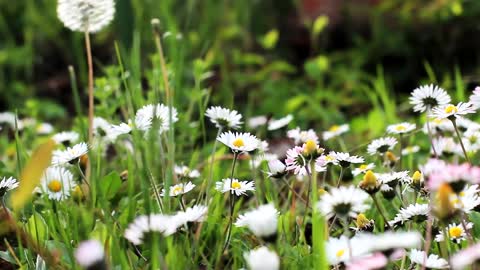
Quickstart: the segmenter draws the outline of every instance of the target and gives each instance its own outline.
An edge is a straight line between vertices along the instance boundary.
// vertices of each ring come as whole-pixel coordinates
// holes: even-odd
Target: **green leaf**
[[[323,15],[318,17],[317,18],[314,22],[312,32],[314,36],[318,35],[319,34],[325,29],[329,22],[329,18],[327,16]]]
[[[274,48],[277,43],[279,37],[279,33],[278,30],[274,29],[264,35],[263,38],[261,38],[260,42],[265,49],[270,49]]]
[[[100,190],[104,197],[108,200],[112,199],[116,194],[120,188],[122,183],[121,179],[119,175],[116,171],[113,171],[102,179],[100,183]]]
[[[17,264],[14,258],[12,257],[14,256],[11,256],[9,251],[0,251],[0,259],[2,259],[14,265],[18,265]]]
[[[41,243],[48,239],[48,228],[45,221],[41,215],[35,212],[28,220],[26,225],[26,229],[31,236],[33,240],[39,243]]]

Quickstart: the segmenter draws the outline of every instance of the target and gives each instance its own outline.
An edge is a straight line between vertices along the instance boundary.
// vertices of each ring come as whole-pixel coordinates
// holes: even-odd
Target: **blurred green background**
[[[103,104],[96,109],[100,114],[116,112],[115,106],[109,112],[109,99],[119,99],[111,88],[122,88],[118,65],[120,57],[129,75],[127,80],[146,95],[156,84],[158,78],[150,20],[159,17],[165,34],[164,41],[176,91],[175,104],[181,110],[189,108],[190,101],[199,98],[190,93],[203,93],[192,89],[204,89],[209,95],[209,103],[237,108],[246,115],[263,114],[279,117],[293,112],[298,123],[322,127],[351,119],[353,128],[361,132],[366,121],[394,122],[400,114],[408,114],[410,110],[405,96],[422,83],[437,83],[450,91],[457,100],[465,98],[479,80],[480,1],[468,0],[433,0],[429,1],[407,0],[243,0],[239,1],[199,0],[117,0],[115,22],[105,30],[93,36],[93,50],[95,66],[97,101]],[[18,110],[19,114],[40,117],[44,120],[65,123],[75,114],[68,68],[72,64],[78,77],[80,91],[84,90],[86,83],[86,64],[84,53],[83,35],[66,30],[57,18],[55,0],[18,0],[14,1],[0,1],[0,110]],[[384,128],[379,124],[378,131]]]

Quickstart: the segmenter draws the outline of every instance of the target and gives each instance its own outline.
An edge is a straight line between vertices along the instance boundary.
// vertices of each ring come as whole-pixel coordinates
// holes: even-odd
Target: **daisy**
[[[396,139],[392,137],[386,137],[382,138],[376,139],[369,144],[367,148],[367,152],[371,155],[374,155],[378,153],[382,154],[388,151],[388,150],[392,150],[397,143],[397,139]]]
[[[268,123],[268,128],[266,128],[270,131],[277,130],[286,126],[293,120],[293,116],[291,114],[279,119],[270,119]]]
[[[317,205],[318,209],[328,218],[332,217],[333,215],[344,216],[349,216],[354,217],[358,214],[365,211],[371,207],[367,203],[369,195],[364,191],[353,186],[346,187],[342,186],[338,188],[332,188],[329,193],[322,195]]]
[[[342,125],[334,125],[329,128],[328,131],[323,132],[323,134],[322,135],[324,140],[326,141],[330,139],[334,138],[343,134],[349,131],[349,126],[348,124],[344,124]]]
[[[245,253],[243,255],[245,259],[250,270],[280,270],[280,259],[274,251],[270,251],[267,247],[263,246]]]
[[[19,185],[18,181],[14,178],[12,177],[8,177],[10,178],[3,177],[3,178],[0,182],[0,197],[1,197],[7,193],[5,192],[7,192],[14,189],[18,187]]]
[[[82,143],[77,144],[72,147],[67,147],[67,149],[62,151],[63,150],[55,150],[53,153],[52,160],[52,164],[55,165],[67,164],[68,163],[72,164],[76,162],[81,156],[85,155],[88,151],[88,147],[86,143],[82,142]]]
[[[278,155],[270,153],[261,153],[261,152],[255,156],[251,156],[252,162],[249,163],[252,168],[259,168],[262,164],[266,162],[267,164],[271,161],[276,160],[278,159]]]
[[[427,204],[412,204],[408,206],[409,207],[399,209],[399,212],[392,221],[389,221],[390,226],[394,226],[399,224],[403,224],[408,221],[421,222],[425,221],[427,218],[429,211],[429,205]]]
[[[180,178],[194,179],[200,177],[200,173],[198,170],[194,169],[193,170],[186,166],[181,166],[175,165],[174,170],[175,174]]]
[[[480,260],[480,244],[475,244],[473,245],[468,247],[468,248],[461,250],[452,256],[450,261],[451,263],[451,268],[454,270],[461,270],[466,269],[471,266],[472,266]]]
[[[11,128],[15,127],[16,117],[14,113],[10,112],[1,112],[0,115],[0,124],[4,124],[2,123],[8,124]]]
[[[390,125],[387,128],[387,133],[394,134],[405,134],[415,130],[416,126],[417,125],[406,122],[404,122],[402,123]]]
[[[106,269],[105,257],[105,253],[103,245],[99,241],[95,240],[88,240],[80,243],[75,252],[75,258],[79,265],[86,269]]]
[[[480,106],[480,88],[478,85],[474,90],[472,94],[469,99],[469,102],[476,106],[478,109]]]
[[[170,129],[170,108],[162,104],[158,104],[154,105],[150,104],[144,106],[137,111],[135,117],[134,123],[136,128],[142,131],[147,131],[152,127],[154,119],[156,121],[159,129],[159,133],[162,133]],[[171,113],[171,117],[172,123],[178,122],[178,113],[176,109],[172,107]]]
[[[94,33],[99,31],[109,24],[113,20],[115,11],[115,4],[113,0],[59,0],[57,10],[58,17],[66,27],[73,31],[76,31]]]
[[[364,176],[362,181],[359,182],[358,187],[363,190],[370,194],[375,194],[382,186],[382,182],[378,180],[377,175],[375,174],[371,171],[367,171]]]
[[[432,85],[427,85],[421,86],[413,91],[410,98],[410,104],[414,106],[413,110],[416,112],[424,112],[428,109],[435,107],[444,105],[450,103],[451,99],[447,92],[443,89],[437,86],[430,84]]]
[[[473,113],[477,110],[473,104],[466,102],[468,103],[465,103],[461,102],[456,105],[449,104],[433,108],[432,112],[431,117],[442,119],[446,119],[447,118],[451,120],[453,120],[460,115],[464,115],[472,113]]]
[[[230,131],[222,133],[217,139],[217,140],[221,142],[227,146],[235,153],[245,152],[249,152],[253,151],[257,149],[259,144],[259,140],[255,136],[248,133],[234,133]]]
[[[52,138],[57,144],[67,143],[72,143],[78,141],[79,137],[79,135],[77,132],[73,131],[64,131],[54,135]]]
[[[394,172],[378,174],[378,177],[382,183],[382,184],[386,184],[393,188],[395,188],[399,182],[404,183],[409,183],[410,181],[409,171],[402,171],[398,172]]]
[[[175,218],[179,219],[179,222],[183,224],[187,224],[193,222],[203,222],[205,219],[207,215],[208,209],[208,207],[203,205],[195,205],[192,207],[187,208],[184,212],[182,211],[178,212],[175,216]]]
[[[353,170],[352,173],[354,176],[358,176],[359,174],[363,174],[370,170],[373,170],[375,168],[375,164],[374,163],[370,163],[368,164],[363,164]]]
[[[221,180],[223,181],[216,182],[216,190],[222,192],[222,193],[229,192],[236,195],[236,196],[240,196],[246,194],[247,191],[253,191],[255,190],[254,183],[253,181],[240,181],[236,179],[232,179],[229,178],[225,179]]]
[[[266,125],[268,120],[266,116],[262,115],[258,116],[257,116],[249,118],[248,123],[247,121],[247,126],[252,129],[255,129],[261,126],[262,126]]]
[[[448,132],[454,132],[454,129],[452,123],[447,119],[430,118],[430,121],[424,124],[423,128],[423,132],[428,135],[428,124],[430,127],[430,132],[433,134]],[[459,117],[457,120],[460,119]]]
[[[129,241],[135,245],[139,245],[143,243],[145,233],[156,232],[161,233],[165,236],[169,236],[176,232],[178,228],[182,225],[182,219],[174,216],[159,214],[152,214],[148,215],[143,215],[139,216],[131,223],[128,226],[124,233],[124,237]]]
[[[415,249],[412,249],[409,256],[411,262],[420,265],[424,265],[424,262],[427,269],[445,269],[449,267],[448,262],[444,259],[435,254],[430,254],[427,259],[424,251]]]
[[[448,157],[449,157],[453,155],[458,155],[463,156],[463,153],[459,144],[458,145],[452,137],[437,137],[439,138],[434,138],[432,142],[433,146],[432,148],[431,146],[431,153],[434,154],[433,150],[434,148],[438,155],[444,155]]]
[[[107,137],[110,141],[114,142],[118,137],[122,135],[129,134],[132,132],[132,125],[129,121],[129,124],[123,123],[118,124],[120,125],[110,125],[109,128],[106,133],[107,133]]]
[[[293,171],[295,175],[302,176],[306,176],[308,171],[307,166],[309,166],[308,162],[304,156],[303,155],[303,147],[301,147],[295,146],[294,148],[287,150],[287,154],[286,152],[287,157],[285,161],[287,171]]]
[[[473,223],[470,222],[465,224],[466,225],[465,227],[461,224],[452,223],[447,226],[447,234],[449,239],[454,242],[458,244],[466,240],[467,232],[469,230],[473,228]],[[440,242],[444,241],[444,235],[443,231],[441,231],[436,235],[435,240],[436,242]]]
[[[377,251],[386,252],[392,251],[396,249],[417,248],[421,246],[422,240],[422,235],[418,232],[397,232],[387,231],[381,234],[361,233],[356,236],[360,242],[364,243],[366,249],[368,253]]]
[[[286,171],[286,166],[284,163],[277,159],[273,159],[275,160],[270,160],[268,163],[269,172],[267,172],[268,177],[276,178],[280,178],[285,175]]]
[[[365,245],[361,240],[356,237],[349,239],[343,235],[338,238],[330,237],[326,243],[325,248],[328,261],[330,265],[337,265],[341,263],[345,263],[355,258],[358,258],[366,254]]]
[[[235,223],[236,226],[241,227],[247,227],[258,237],[266,238],[276,234],[277,230],[277,225],[279,212],[275,208],[273,204],[265,204],[267,205],[262,205],[255,209],[244,214],[239,216],[239,217]]]
[[[472,211],[478,209],[480,205],[480,196],[478,195],[479,189],[478,190],[478,185],[470,185],[472,186],[465,187],[463,191],[453,198],[452,199],[455,204],[456,208],[457,208],[468,214]]]
[[[47,194],[49,199],[53,200],[60,201],[67,199],[70,195],[70,193],[77,184],[73,181],[73,176],[71,172],[62,167],[55,166],[53,167],[49,167],[42,176],[40,188],[41,192]]]
[[[241,118],[242,120],[242,115],[235,110],[230,110],[219,106],[215,106],[207,109],[205,114],[210,120],[217,128],[238,129],[242,123]]]
[[[177,184],[173,186],[170,186],[169,192],[169,196],[172,197],[178,196],[187,193],[192,190],[197,185],[192,184],[192,182],[187,182],[189,183],[183,184],[184,183]],[[162,189],[160,196],[165,196],[165,189]]]
[[[319,142],[318,136],[316,135],[315,131],[311,129],[307,130],[301,130],[298,126],[297,128],[287,131],[287,137],[293,139],[295,144],[297,145],[302,144],[310,140],[313,141],[318,144]]]
[[[347,265],[346,270],[373,270],[384,269],[385,267],[388,263],[388,258],[384,255],[381,253],[376,253],[374,254],[365,256],[354,260],[354,261],[347,263]]]
[[[54,128],[50,123],[41,123],[37,125],[35,129],[36,133],[40,135],[45,135],[49,134],[53,132]]]
[[[365,162],[363,157],[356,156],[352,156],[348,153],[331,151],[328,155],[334,158],[333,163],[335,165],[339,165],[344,168],[349,167],[351,163],[352,164],[356,164]]]
[[[412,145],[414,146],[408,146],[403,149],[402,150],[401,154],[404,156],[416,153],[420,150],[420,147],[416,145]]]

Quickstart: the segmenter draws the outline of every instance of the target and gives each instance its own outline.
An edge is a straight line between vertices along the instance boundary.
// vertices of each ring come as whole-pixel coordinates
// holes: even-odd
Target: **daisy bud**
[[[284,163],[277,159],[273,160],[270,160],[268,163],[269,173],[268,171],[268,176],[274,178],[280,178],[286,174],[286,166]]]
[[[385,199],[390,200],[394,199],[396,195],[395,192],[394,188],[386,184],[382,184],[380,188],[380,190],[382,194]]]
[[[249,269],[254,270],[276,270],[280,269],[280,260],[278,256],[274,251],[270,251],[267,247],[263,246],[257,249],[249,251],[244,253],[244,257],[247,263]]]
[[[372,232],[374,228],[374,222],[373,220],[369,220],[364,214],[360,213],[357,217],[355,222],[357,229],[357,231],[365,231]]]
[[[85,197],[84,193],[81,187],[76,185],[72,192],[72,198],[78,202],[83,201],[83,200]]]
[[[389,151],[387,151],[384,156],[384,164],[388,167],[393,167],[396,163],[398,159],[393,152]]]
[[[307,140],[305,144],[304,145],[304,151],[303,151],[306,156],[309,156],[315,154],[317,150],[318,146],[315,141],[311,140]]]
[[[125,170],[121,172],[120,177],[122,181],[124,181],[128,180],[128,170]]]
[[[452,189],[449,184],[444,183],[438,188],[436,196],[434,211],[435,215],[441,220],[445,220],[450,218],[455,215],[456,210],[454,204],[451,199],[454,194],[453,190]]]
[[[107,270],[107,265],[106,265],[104,248],[101,243],[96,240],[89,240],[81,243],[78,247],[75,252],[75,257],[77,261],[80,266],[87,270]]]
[[[160,33],[161,23],[159,19],[157,18],[153,18],[151,21],[151,23],[153,30],[156,34],[159,34]]]
[[[412,176],[412,184],[416,189],[420,189],[422,188],[424,184],[424,180],[423,175],[420,171],[415,171],[413,175]]]
[[[370,170],[364,175],[364,176],[362,181],[359,183],[359,187],[365,191],[370,194],[374,194],[375,193],[379,190],[381,183],[378,182],[377,178],[374,173]]]

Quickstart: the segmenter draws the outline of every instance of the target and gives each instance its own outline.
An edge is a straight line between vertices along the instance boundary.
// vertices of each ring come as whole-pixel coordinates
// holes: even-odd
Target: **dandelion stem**
[[[461,146],[463,152],[466,160],[469,163],[471,163],[468,156],[467,152],[463,143],[463,141],[459,131],[457,127],[456,120],[457,119],[450,119],[452,123],[455,130],[456,134]]]

